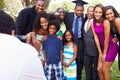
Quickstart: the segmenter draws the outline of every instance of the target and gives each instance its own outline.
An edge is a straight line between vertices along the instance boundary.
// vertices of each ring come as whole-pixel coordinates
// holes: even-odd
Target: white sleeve
[[[26,49],[25,50],[26,54],[25,52],[26,55],[23,56],[27,56],[22,67],[21,68],[19,76],[19,78],[15,80],[46,80],[45,75],[44,73],[42,64],[39,57],[38,58],[38,54],[37,51],[32,47],[30,47]]]

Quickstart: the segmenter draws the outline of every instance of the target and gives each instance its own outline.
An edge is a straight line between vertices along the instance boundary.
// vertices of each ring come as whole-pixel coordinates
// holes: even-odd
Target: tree
[[[23,6],[25,7],[29,7],[35,5],[36,1],[37,0],[21,0]],[[50,0],[45,0],[46,5],[45,8],[48,8]]]
[[[0,9],[3,9],[5,4],[4,0],[0,0]]]
[[[74,4],[69,0],[51,0],[50,4],[48,8],[49,13],[50,12],[54,12],[58,7],[62,7],[63,8],[67,11],[73,11],[75,6],[75,4]]]
[[[3,0],[5,1],[5,5],[3,10],[13,17],[15,19],[17,15],[24,7],[22,5],[21,0],[15,0],[17,1],[13,0]]]
[[[18,14],[23,8],[30,7],[34,5],[35,5],[36,1],[37,0],[15,0],[17,1],[13,0],[2,0],[0,1],[0,5],[1,7],[1,2],[4,1],[5,2],[4,11],[11,15],[14,19],[18,16]],[[50,0],[45,0],[46,6],[46,10],[49,4]]]
[[[69,12],[74,10],[75,4],[71,3],[73,2],[67,2],[69,1],[65,0],[62,2],[62,7],[66,9],[65,10]]]
[[[93,0],[89,3],[93,6],[95,6],[97,4],[101,4],[103,3],[99,0]]]

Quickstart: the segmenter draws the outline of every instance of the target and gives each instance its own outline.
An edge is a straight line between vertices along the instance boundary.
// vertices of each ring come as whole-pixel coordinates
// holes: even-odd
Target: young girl
[[[42,42],[46,39],[46,35],[48,34],[48,17],[49,15],[45,12],[43,11],[41,12],[37,15],[33,24],[33,32],[28,33],[27,36],[27,41],[25,42],[30,43],[31,40],[31,42],[38,52],[39,54],[37,55],[41,57],[40,58],[42,61],[44,65],[44,56],[43,58],[44,54],[43,56],[42,46]]]
[[[74,36],[72,32],[73,31],[68,30],[64,33],[63,38],[63,46],[64,44],[63,53],[63,65],[64,79],[67,80],[76,80],[76,74],[77,72],[76,69],[77,71],[76,66],[76,60],[75,62],[77,55],[77,44],[75,43]]]

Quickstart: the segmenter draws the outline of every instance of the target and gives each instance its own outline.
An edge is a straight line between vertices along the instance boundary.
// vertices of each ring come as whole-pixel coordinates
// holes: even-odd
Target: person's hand
[[[66,65],[65,63],[65,67],[69,67],[71,65],[67,63]]]
[[[105,60],[106,54],[103,54],[102,59],[103,63]]]
[[[37,41],[36,37],[35,32],[31,32],[32,42],[34,43],[38,42]]]
[[[31,32],[29,32],[26,36],[26,43],[30,44],[31,36]]]
[[[46,40],[47,36],[43,36],[41,42],[42,40],[42,42]]]
[[[62,40],[63,40],[63,37],[62,36],[58,36],[59,39]]]
[[[65,67],[69,67],[71,65],[68,63],[63,62],[63,66]]]
[[[45,60],[42,60],[42,65],[45,66]]]
[[[102,55],[103,57],[102,53],[100,53],[98,59],[100,61],[102,61]]]
[[[34,44],[38,44],[39,45],[40,44],[38,40],[37,41],[35,32],[31,32],[32,43]]]
[[[113,43],[117,43],[118,42],[118,38],[116,37],[114,38],[112,38]]]
[[[16,30],[12,30],[12,31],[11,35],[14,36],[16,36],[15,31]]]
[[[31,32],[31,37],[32,39],[31,40],[32,44],[36,49],[39,53],[40,49],[41,44],[40,43],[36,38],[35,32]]]

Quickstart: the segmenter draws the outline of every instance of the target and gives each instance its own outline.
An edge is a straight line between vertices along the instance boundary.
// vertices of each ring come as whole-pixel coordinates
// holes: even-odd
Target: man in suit
[[[84,64],[85,68],[86,80],[97,80],[98,78],[97,68],[98,60],[98,53],[96,45],[94,39],[92,31],[90,24],[93,20],[93,11],[94,7],[93,6],[89,6],[87,10],[86,19],[84,24],[83,33],[84,47]]]
[[[76,41],[78,45],[78,53],[76,61],[77,63],[77,80],[81,80],[82,71],[84,62],[84,55],[83,57],[84,53],[84,49],[83,40],[82,27],[84,19],[84,15],[83,17],[84,13],[83,15],[84,9],[83,5],[86,4],[87,4],[87,3],[81,0],[76,0],[78,1],[74,1],[72,2],[76,3],[75,9],[74,12],[69,12],[71,13],[66,12],[65,17],[65,22],[67,27],[71,30],[72,30],[75,36]]]

